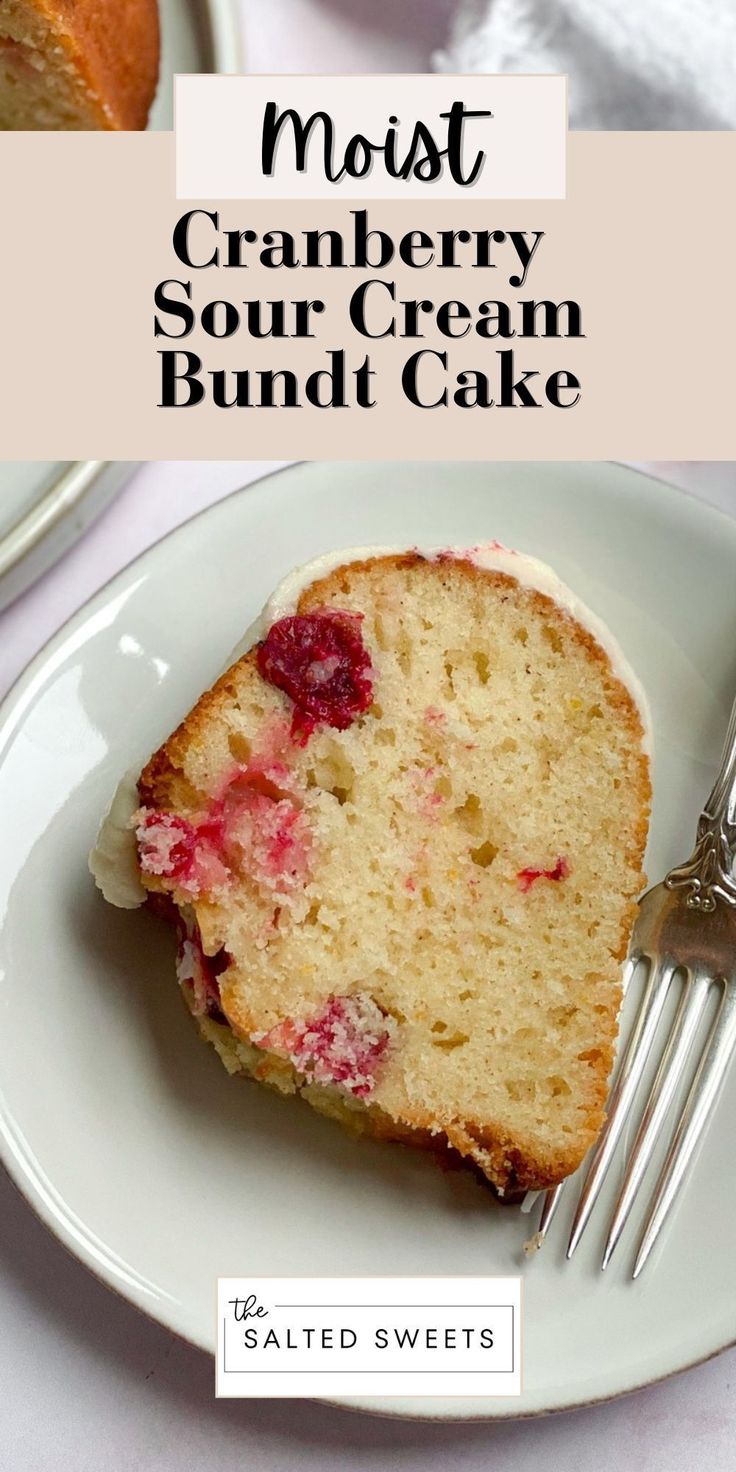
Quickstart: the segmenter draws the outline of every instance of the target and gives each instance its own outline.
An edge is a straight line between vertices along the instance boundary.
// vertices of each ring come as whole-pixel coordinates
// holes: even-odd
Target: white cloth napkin
[[[581,129],[736,129],[736,0],[460,0],[447,48],[434,57],[435,68],[447,72],[563,72],[569,75],[570,127]]]

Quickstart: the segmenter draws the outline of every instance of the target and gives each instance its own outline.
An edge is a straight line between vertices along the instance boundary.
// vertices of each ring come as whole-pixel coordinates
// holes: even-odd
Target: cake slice
[[[149,762],[140,778],[127,837],[136,844],[132,897],[112,892],[107,834],[107,892],[119,903],[147,897],[176,919],[179,929],[178,975],[184,997],[227,1068],[301,1097],[355,1129],[420,1145],[450,1146],[478,1167],[502,1193],[549,1186],[575,1170],[601,1128],[621,999],[620,971],[639,894],[651,792],[641,692],[610,636],[543,565],[493,545],[466,552],[340,554],[283,585],[242,654]]]
[[[144,128],[157,86],[159,58],[159,26],[156,0],[4,0],[0,8],[0,129],[5,130],[138,130]]]

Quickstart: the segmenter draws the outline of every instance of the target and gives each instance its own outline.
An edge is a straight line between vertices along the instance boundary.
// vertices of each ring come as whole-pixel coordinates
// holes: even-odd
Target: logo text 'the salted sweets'
[[[450,1395],[519,1396],[521,1389],[521,1278],[373,1277],[367,1278],[231,1278],[218,1281],[217,1336],[217,1395],[238,1397],[336,1395]]]
[[[555,343],[584,337],[580,304],[570,297],[533,293],[548,238],[508,204],[511,199],[564,197],[565,113],[564,79],[552,77],[401,77],[401,108],[390,103],[397,78],[254,78],[193,76],[177,78],[177,194],[198,201],[182,213],[172,232],[173,270],[155,287],[153,329],[159,361],[159,407],[306,411],[403,405],[410,411],[573,407],[581,400],[581,379],[569,360],[560,364]],[[503,217],[489,201],[504,199]]]

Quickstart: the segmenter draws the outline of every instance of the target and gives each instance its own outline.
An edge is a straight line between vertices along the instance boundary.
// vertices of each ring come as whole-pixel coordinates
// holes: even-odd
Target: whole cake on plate
[[[102,831],[91,865],[107,898],[127,906],[149,900],[178,926],[178,984],[203,1033],[228,1068],[302,1098],[353,1129],[418,1145],[451,1146],[505,1194],[554,1184],[576,1168],[601,1128],[621,1000],[620,973],[639,892],[651,797],[644,697],[611,636],[544,564],[491,544],[468,549],[397,552],[383,549],[333,554],[290,576],[273,597],[232,664],[149,761],[131,792],[123,786]]]

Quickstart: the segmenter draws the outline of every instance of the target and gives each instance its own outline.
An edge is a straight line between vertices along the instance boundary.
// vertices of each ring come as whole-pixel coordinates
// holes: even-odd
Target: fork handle
[[[732,831],[736,825],[736,700],[732,709],[723,749],[720,767],[712,789],[704,808],[701,820],[707,816],[710,820],[717,820]]]
[[[718,773],[698,823],[695,849],[688,862],[670,871],[664,882],[670,890],[686,886],[690,890],[686,902],[688,907],[705,913],[714,911],[719,901],[736,908],[736,880],[733,873],[736,844],[736,701],[730,718]]]

